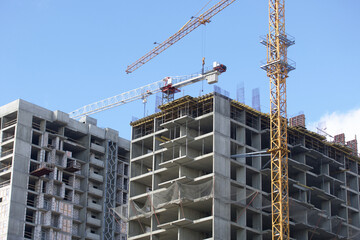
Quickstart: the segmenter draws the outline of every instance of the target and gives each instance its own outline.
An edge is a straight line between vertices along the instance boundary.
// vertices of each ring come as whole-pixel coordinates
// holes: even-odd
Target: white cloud
[[[308,124],[308,128],[313,131],[317,133],[317,128],[319,124],[324,124],[326,127],[325,132],[333,136],[341,133],[345,133],[345,140],[348,141],[353,140],[356,134],[358,141],[358,147],[359,149],[360,137],[360,109],[354,109],[344,113],[338,112],[328,113],[321,117],[319,121]]]

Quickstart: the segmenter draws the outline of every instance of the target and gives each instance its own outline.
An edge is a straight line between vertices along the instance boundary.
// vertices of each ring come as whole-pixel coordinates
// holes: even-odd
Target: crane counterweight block
[[[226,66],[222,64],[218,64],[218,65],[213,67],[213,70],[215,70],[219,72],[220,73],[226,72],[227,68]]]
[[[164,93],[174,94],[180,92],[181,90],[177,88],[172,86],[172,84],[169,84],[161,88],[161,91]]]

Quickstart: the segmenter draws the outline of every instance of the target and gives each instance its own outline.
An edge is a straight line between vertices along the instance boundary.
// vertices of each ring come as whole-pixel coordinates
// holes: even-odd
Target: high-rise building
[[[186,96],[161,106],[161,111],[153,115],[132,122],[132,133],[130,159],[130,179],[128,213],[129,228],[128,233],[128,240],[211,240],[264,240],[271,239],[271,182],[270,157],[267,151],[270,147],[270,131],[269,116],[215,92],[196,98]],[[329,142],[322,136],[303,127],[292,127],[288,126],[289,167],[290,231],[291,239],[304,240],[343,239],[360,239],[360,217],[359,213],[360,185],[360,159],[352,154],[352,150],[344,145]]]
[[[89,117],[85,118],[82,122],[69,118],[69,115],[60,111],[51,111],[22,100],[17,100],[0,108],[0,240],[34,239],[39,240],[62,239],[87,239],[100,240],[113,239],[122,240],[126,239],[126,225],[114,215],[112,208],[126,203],[128,191],[128,177],[129,141],[119,137],[117,131],[107,128],[103,129],[96,126],[97,121]]]

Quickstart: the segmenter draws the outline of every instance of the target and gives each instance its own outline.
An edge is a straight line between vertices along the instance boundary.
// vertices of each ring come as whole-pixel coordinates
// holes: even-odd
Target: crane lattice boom
[[[195,29],[201,25],[209,22],[212,17],[221,11],[236,0],[222,0],[219,2],[200,16],[188,21],[181,29],[162,43],[160,44],[145,55],[127,67],[126,73],[130,73],[134,71],[159,54],[191,32]]]
[[[267,75],[270,79],[270,140],[271,144],[269,152],[271,153],[271,190],[272,212],[272,240],[290,240],[289,219],[289,202],[288,179],[288,158],[287,135],[287,114],[286,91],[286,80],[288,76],[288,72],[296,68],[294,65],[288,63],[287,54],[287,47],[295,43],[294,39],[289,39],[285,32],[285,0],[269,0],[269,32],[267,36],[267,41],[262,41],[267,47],[267,64],[261,67],[267,71]]]
[[[140,99],[144,99],[150,95],[160,92],[165,88],[170,86],[170,87],[178,89],[205,79],[207,79],[209,84],[217,82],[218,77],[222,72],[226,71],[226,67],[221,64],[214,63],[214,67],[202,74],[195,74],[186,76],[176,77],[171,77],[169,82],[169,78],[164,78],[164,79],[133,90],[128,91],[112,97],[90,104],[82,107],[69,113],[71,118],[78,119],[85,115],[89,115],[109,109],[118,106]]]

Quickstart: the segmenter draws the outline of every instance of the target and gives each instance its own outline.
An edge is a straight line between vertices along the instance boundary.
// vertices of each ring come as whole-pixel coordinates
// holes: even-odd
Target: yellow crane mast
[[[270,79],[270,141],[271,143],[269,152],[271,153],[271,191],[272,213],[272,240],[286,240],[290,239],[289,221],[289,204],[288,181],[288,158],[287,135],[287,117],[286,94],[286,79],[290,71],[295,69],[295,65],[291,60],[287,58],[287,48],[295,43],[295,40],[285,32],[285,0],[269,0],[269,32],[266,37],[260,42],[267,46],[267,62],[261,68],[267,71],[267,75]],[[130,65],[126,70],[127,73],[131,73],[181,39],[199,26],[208,23],[210,19],[215,15],[234,2],[236,0],[220,0],[218,3],[197,18],[188,21],[180,30],[142,57]]]
[[[288,76],[288,72],[296,68],[293,65],[288,63],[287,54],[287,48],[296,42],[289,38],[285,32],[285,0],[269,0],[269,32],[264,43],[267,47],[267,64],[261,67],[267,71],[267,75],[270,79],[270,141],[271,143],[269,152],[271,153],[271,191],[272,213],[272,240],[281,240],[290,239],[289,218],[289,202],[288,179],[288,158],[287,135],[287,114],[286,91],[286,80]]]

